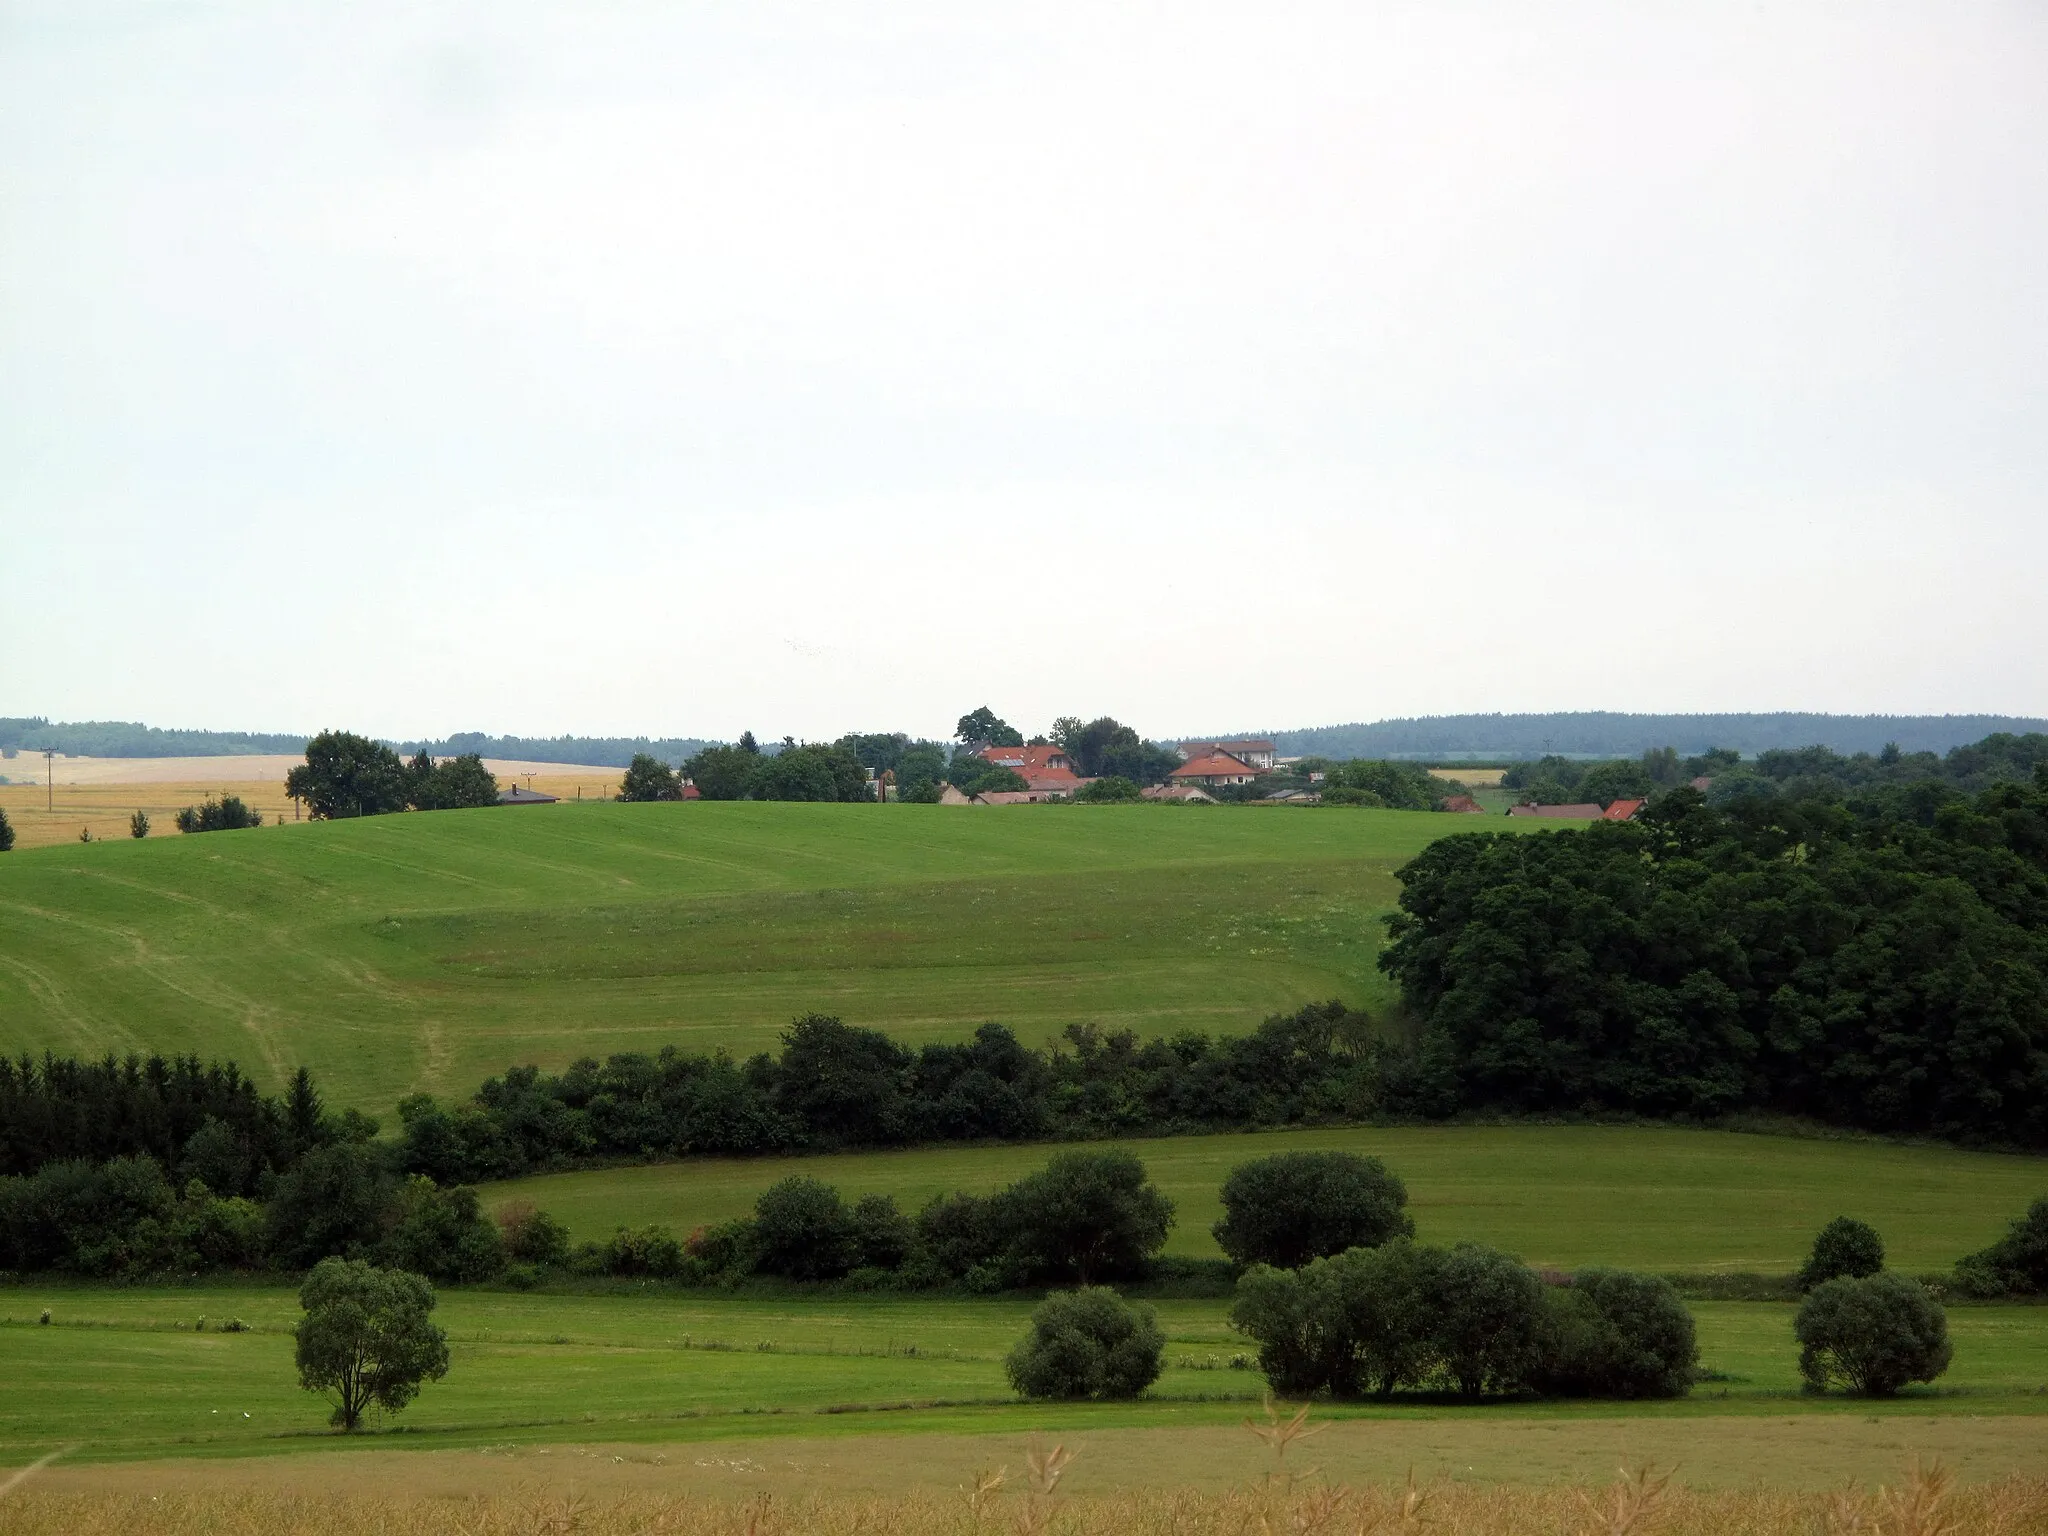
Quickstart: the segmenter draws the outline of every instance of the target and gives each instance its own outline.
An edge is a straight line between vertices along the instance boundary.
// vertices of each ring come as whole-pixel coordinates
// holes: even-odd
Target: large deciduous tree
[[[679,800],[682,796],[681,777],[664,762],[648,754],[635,754],[624,775],[618,799],[628,802],[659,802]]]
[[[290,770],[285,784],[286,794],[304,801],[315,819],[333,819],[398,812],[407,807],[408,778],[405,766],[394,749],[350,731],[324,731],[308,744],[305,763]]]
[[[315,1266],[299,1293],[305,1315],[297,1325],[295,1354],[300,1384],[305,1390],[332,1393],[336,1403],[331,1422],[348,1432],[357,1429],[365,1412],[375,1408],[394,1414],[412,1401],[423,1383],[446,1375],[450,1360],[445,1333],[429,1320],[436,1301],[431,1284],[416,1274],[378,1268],[364,1262],[330,1258]]]

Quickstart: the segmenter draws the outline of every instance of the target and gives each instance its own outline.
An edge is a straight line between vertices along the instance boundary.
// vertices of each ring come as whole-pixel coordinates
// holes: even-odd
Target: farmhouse
[[[1194,785],[1180,784],[1176,785],[1157,785],[1144,787],[1140,794],[1146,799],[1174,803],[1216,804],[1214,797]]]
[[[1035,798],[1044,798],[1050,794],[1070,794],[1085,782],[1075,772],[1071,760],[1062,749],[1054,746],[1028,746],[1024,747],[988,747],[978,753],[983,759],[995,765],[1011,769],[1022,777]]]
[[[558,797],[528,789],[522,789],[516,784],[508,789],[500,791],[498,797],[498,805],[533,805],[557,803]]]
[[[1248,784],[1264,771],[1233,755],[1221,752],[1214,752],[1190,759],[1169,775],[1175,785],[1198,785],[1212,787]]]
[[[1260,739],[1239,739],[1226,741],[1193,741],[1180,743],[1176,750],[1184,763],[1219,755],[1235,758],[1260,773],[1272,772],[1277,764],[1276,748],[1272,741]]]

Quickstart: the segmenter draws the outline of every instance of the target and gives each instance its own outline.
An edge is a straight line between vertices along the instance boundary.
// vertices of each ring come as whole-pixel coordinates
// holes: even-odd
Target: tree
[[[1054,721],[1049,733],[1049,741],[1071,757],[1076,747],[1081,733],[1085,728],[1085,723],[1076,716],[1061,716]]]
[[[1634,1399],[1683,1396],[1695,1377],[1698,1354],[1694,1322],[1670,1283],[1661,1277],[1597,1268],[1577,1272],[1569,1286],[1547,1288],[1533,1385],[1546,1395]]]
[[[936,746],[921,744],[903,753],[895,767],[898,801],[906,803],[935,803],[940,799],[948,765],[946,756]]]
[[[5,813],[4,809],[0,809],[0,852],[11,851],[14,847],[16,835]]]
[[[900,1269],[915,1247],[916,1233],[910,1220],[898,1206],[892,1195],[870,1194],[857,1200],[850,1211],[857,1268],[892,1270]]]
[[[144,811],[138,808],[131,816],[129,827],[131,837],[138,840],[146,838],[150,831],[150,819]]]
[[[1597,763],[1586,770],[1577,785],[1577,793],[1583,800],[1608,806],[1618,799],[1647,798],[1657,789],[1657,783],[1646,764],[1623,761]]]
[[[866,770],[854,754],[842,747],[819,744],[790,745],[775,756],[761,759],[751,781],[750,792],[754,799],[778,801],[857,802],[872,798]]]
[[[747,734],[737,746],[717,746],[704,748],[684,762],[682,772],[698,789],[703,800],[732,801],[748,798],[752,790],[755,776],[764,760]]]
[[[1912,1381],[1931,1382],[1945,1371],[1952,1357],[1944,1309],[1916,1282],[1892,1272],[1858,1278],[1840,1277],[1817,1286],[1799,1309],[1793,1328],[1801,1347],[1799,1369],[1810,1390],[1822,1393],[1838,1381],[1859,1395],[1890,1396]]]
[[[1236,1166],[1220,1188],[1225,1214],[1211,1229],[1221,1249],[1236,1262],[1296,1269],[1312,1259],[1341,1253],[1348,1249],[1374,1247],[1396,1237],[1413,1235],[1413,1221],[1405,1213],[1406,1186],[1377,1158],[1338,1151],[1303,1151],[1278,1154]]]
[[[1102,1276],[1135,1274],[1163,1243],[1173,1220],[1173,1203],[1148,1182],[1142,1162],[1126,1151],[1070,1152],[1055,1156],[1046,1167],[1011,1186],[1004,1198],[1018,1254],[1030,1272],[1077,1280],[1086,1287]]]
[[[299,1291],[305,1315],[295,1328],[295,1354],[301,1388],[334,1394],[336,1405],[331,1422],[352,1433],[371,1407],[395,1414],[412,1401],[424,1381],[443,1379],[450,1364],[445,1333],[429,1320],[437,1300],[430,1284],[420,1276],[350,1260],[326,1259],[316,1266]]]
[[[1033,1311],[1030,1331],[1013,1349],[1005,1360],[1006,1374],[1020,1395],[1037,1399],[1104,1400],[1136,1398],[1160,1376],[1164,1338],[1149,1307],[1133,1307],[1108,1288],[1086,1288],[1050,1296]]]
[[[484,765],[480,755],[473,753],[459,755],[437,764],[423,750],[407,767],[407,799],[414,809],[425,811],[493,806],[498,803],[498,786],[496,778]]]
[[[1830,1280],[1843,1277],[1861,1278],[1879,1273],[1884,1267],[1884,1248],[1880,1235],[1868,1224],[1849,1217],[1837,1217],[1827,1224],[1816,1237],[1808,1259],[1797,1277],[1801,1291],[1809,1291]]]
[[[1021,746],[1025,744],[1022,734],[994,714],[988,706],[984,705],[960,718],[956,726],[956,738],[972,753],[990,746]]]
[[[305,1269],[330,1256],[366,1259],[375,1254],[393,1207],[394,1183],[375,1150],[360,1143],[339,1142],[315,1148],[279,1179],[265,1208],[266,1248],[275,1264],[287,1269]]]
[[[861,1261],[859,1233],[853,1212],[848,1210],[837,1190],[810,1176],[790,1176],[771,1186],[756,1200],[754,1226],[758,1254],[757,1266],[762,1272],[803,1280],[833,1279],[844,1275]]]
[[[674,801],[682,798],[681,780],[677,772],[655,757],[643,753],[634,755],[625,773],[618,798],[622,801],[636,803]]]
[[[1442,1275],[1447,1255],[1399,1238],[1378,1248],[1349,1250],[1289,1271],[1257,1264],[1240,1279],[1231,1316],[1233,1326],[1258,1342],[1260,1366],[1276,1389],[1296,1396],[1325,1391],[1344,1398],[1370,1390],[1387,1397],[1399,1386],[1419,1386],[1430,1380],[1439,1367]]]
[[[987,793],[1021,792],[1029,788],[1028,781],[1011,768],[991,762],[976,755],[964,752],[955,756],[947,770],[946,779],[963,794],[971,796]]]
[[[305,801],[314,819],[334,819],[403,811],[407,802],[407,773],[397,753],[389,747],[348,731],[323,731],[308,744],[305,763],[292,769],[286,778],[286,794]]]
[[[179,831],[187,834],[222,830],[235,830],[261,826],[262,815],[252,811],[239,796],[228,795],[217,801],[210,798],[200,806],[183,808],[174,819]]]
[[[499,1208],[496,1217],[504,1250],[509,1259],[542,1266],[556,1266],[565,1262],[569,1252],[568,1231],[561,1223],[529,1201],[513,1201]]]

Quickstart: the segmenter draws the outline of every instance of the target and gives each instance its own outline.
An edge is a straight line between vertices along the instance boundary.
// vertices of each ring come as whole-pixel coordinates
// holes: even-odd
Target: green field
[[[1424,813],[1085,807],[983,810],[795,804],[585,805],[510,813],[489,809],[23,850],[0,859],[0,1051],[187,1052],[235,1059],[270,1086],[306,1063],[333,1104],[383,1112],[409,1091],[462,1095],[509,1064],[660,1047],[764,1049],[798,1012],[828,1010],[913,1040],[959,1037],[991,1018],[1035,1042],[1080,1019],[1155,1031],[1240,1031],[1270,1013],[1332,995],[1368,1005],[1389,995],[1374,966],[1400,863],[1463,820]]]
[[[968,1432],[1236,1422],[1263,1390],[1257,1373],[1228,1366],[1244,1343],[1228,1328],[1226,1301],[1159,1302],[1169,1367],[1147,1400],[1123,1405],[1029,1405],[1014,1400],[1003,1377],[1000,1358],[1025,1328],[1028,1300],[840,1298],[767,1301],[652,1293],[604,1298],[458,1291],[444,1293],[438,1317],[451,1335],[452,1370],[397,1421],[396,1440],[419,1448],[578,1440],[683,1441],[757,1435]],[[0,1466],[20,1462],[56,1445],[81,1443],[73,1459],[266,1453],[336,1447],[319,1398],[296,1389],[288,1328],[298,1315],[293,1291],[269,1288],[123,1290],[24,1286],[0,1292]],[[1768,1413],[2033,1415],[2048,1410],[2048,1308],[1964,1307],[1950,1314],[1956,1361],[1938,1389],[1910,1392],[1893,1404],[1799,1398],[1790,1306],[1758,1303],[1696,1304],[1704,1366],[1719,1376],[1682,1401],[1629,1406],[1629,1414],[1654,1417]],[[1330,1407],[1325,1416],[1609,1418],[1616,1404],[1562,1403],[1483,1409],[1423,1403]],[[229,1335],[209,1330],[233,1316],[253,1330]],[[44,1305],[54,1313],[49,1327],[34,1321]]]
[[[2048,1159],[1883,1144],[1667,1128],[1559,1126],[1343,1128],[1122,1141],[1177,1204],[1168,1253],[1217,1255],[1209,1227],[1221,1216],[1217,1188],[1236,1163],[1282,1150],[1340,1148],[1381,1156],[1406,1182],[1420,1238],[1438,1243],[1472,1239],[1515,1252],[1536,1265],[1610,1264],[1647,1270],[1789,1272],[1802,1262],[1816,1230],[1837,1214],[1856,1214],[1880,1228],[1893,1266],[1915,1271],[1942,1269],[1997,1238],[2032,1199],[2048,1194]],[[748,1214],[761,1189],[794,1172],[822,1178],[849,1196],[888,1192],[912,1212],[934,1195],[960,1189],[986,1193],[1038,1165],[1057,1147],[934,1148],[805,1158],[725,1159],[535,1177],[486,1187],[489,1204],[530,1199],[565,1223],[576,1238],[601,1238],[618,1226],[662,1222],[678,1232]]]

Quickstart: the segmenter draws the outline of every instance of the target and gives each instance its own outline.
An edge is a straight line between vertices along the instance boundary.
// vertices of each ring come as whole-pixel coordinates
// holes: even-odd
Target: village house
[[[1230,754],[1215,752],[1190,759],[1168,776],[1175,785],[1197,785],[1211,787],[1242,785],[1253,782],[1263,772],[1246,761]]]
[[[1086,782],[1076,774],[1071,760],[1063,750],[1055,746],[987,747],[977,755],[992,764],[1010,769],[1020,775],[1035,798],[1044,798],[1050,795],[1071,794]]]
[[[1267,739],[1239,739],[1227,741],[1193,741],[1180,743],[1176,750],[1184,763],[1218,755],[1232,757],[1259,773],[1274,771],[1278,761],[1275,744]]]

